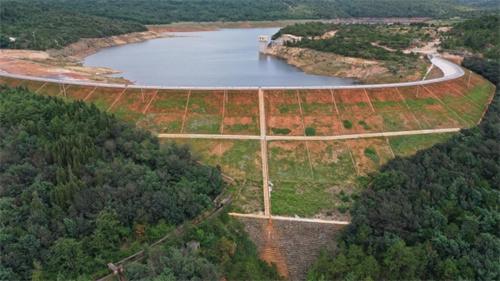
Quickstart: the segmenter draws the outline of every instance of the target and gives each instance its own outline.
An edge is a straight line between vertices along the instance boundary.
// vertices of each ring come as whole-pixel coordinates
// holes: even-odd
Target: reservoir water
[[[121,76],[137,84],[163,86],[205,86],[209,87],[228,86],[314,86],[347,85],[355,83],[355,80],[307,74],[276,57],[259,54],[258,35],[271,35],[277,32],[279,28],[252,28],[250,29],[223,29],[215,31],[171,33],[177,37],[166,37],[142,42],[103,49],[84,59],[84,65],[109,67],[123,72],[116,76]]]

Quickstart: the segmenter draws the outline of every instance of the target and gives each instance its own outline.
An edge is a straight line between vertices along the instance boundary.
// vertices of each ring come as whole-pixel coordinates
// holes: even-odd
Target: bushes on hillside
[[[197,165],[187,148],[171,144],[163,147],[149,133],[122,122],[90,105],[80,102],[68,103],[58,98],[38,96],[21,89],[0,89],[0,192],[0,280],[27,280],[36,275],[44,279],[69,279],[83,277],[89,280],[90,274],[106,268],[106,263],[120,258],[135,250],[158,231],[192,218],[211,205],[212,200],[221,190],[223,184],[219,170]]]
[[[500,200],[500,98],[498,90],[481,124],[475,128],[464,130],[445,143],[437,145],[408,158],[396,158],[384,166],[379,173],[373,177],[367,189],[356,202],[352,212],[352,223],[342,235],[337,251],[323,254],[309,272],[309,280],[460,280],[497,280],[500,275],[499,261],[500,257],[500,213],[498,208]],[[473,70],[484,74],[494,82],[499,83],[491,61],[465,60],[465,64]]]

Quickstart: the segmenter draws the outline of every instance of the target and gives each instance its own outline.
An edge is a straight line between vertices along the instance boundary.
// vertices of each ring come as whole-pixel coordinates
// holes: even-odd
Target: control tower
[[[267,35],[260,35],[258,36],[259,46],[259,52],[264,52],[268,45],[270,40],[270,37]]]

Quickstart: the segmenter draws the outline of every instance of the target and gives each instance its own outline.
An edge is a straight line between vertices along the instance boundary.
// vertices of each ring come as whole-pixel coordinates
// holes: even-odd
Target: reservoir
[[[156,86],[195,86],[199,87],[248,86],[322,86],[345,85],[354,84],[355,80],[307,74],[295,67],[276,57],[259,54],[258,35],[271,35],[277,32],[279,28],[249,28],[247,29],[223,29],[214,31],[170,33],[176,37],[168,37],[150,40],[144,42],[119,46],[103,49],[84,59],[84,66],[94,66],[107,67],[123,72],[117,75],[125,78],[136,84]]]

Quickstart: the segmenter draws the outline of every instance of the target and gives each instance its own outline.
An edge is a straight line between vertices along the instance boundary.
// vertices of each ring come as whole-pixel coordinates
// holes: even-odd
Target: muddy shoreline
[[[34,76],[47,78],[102,82],[109,83],[124,83],[131,84],[131,82],[123,78],[110,76],[121,73],[120,71],[105,67],[93,67],[83,66],[83,60],[84,58],[97,52],[102,49],[122,45],[136,43],[158,38],[172,36],[166,33],[148,30],[143,32],[137,32],[114,36],[101,38],[84,38],[61,49],[50,49],[46,51],[25,50],[3,49],[0,50],[0,70],[10,73]]]
[[[347,57],[331,53],[322,52],[309,49],[281,46],[273,46],[265,49],[264,53],[270,55],[283,59],[289,64],[294,66],[300,69],[306,73],[318,75],[330,76],[354,79],[364,84],[386,83],[390,83],[422,80],[423,74],[418,71],[410,72],[401,77],[401,73],[392,73],[381,61],[363,59],[361,58]],[[421,59],[421,64],[430,63]]]
[[[280,21],[261,21],[253,22],[249,21],[231,22],[186,22],[161,25],[153,25],[147,26],[148,30],[143,32],[137,32],[102,38],[84,38],[61,49],[52,49],[45,51],[21,50],[0,49],[0,70],[10,73],[43,77],[48,78],[103,82],[110,83],[132,83],[126,79],[112,76],[120,73],[120,71],[104,67],[87,67],[82,64],[84,58],[95,53],[104,48],[136,43],[159,38],[172,36],[171,32],[211,31],[223,28],[242,28],[279,27],[295,23],[304,22],[312,20],[282,20]],[[371,82],[386,82],[395,80],[379,75],[369,78],[375,73],[384,74],[385,70],[377,62],[343,57],[332,54],[322,55],[314,53],[315,51],[308,50],[306,59],[297,59],[296,51],[286,52],[274,50],[267,53],[269,54],[284,59],[290,64],[298,67],[307,73],[356,79],[364,83]],[[396,22],[420,22],[428,19],[423,18],[403,18],[397,19],[391,18],[381,19],[359,18],[343,19],[328,20],[329,22],[348,23],[373,23]],[[304,50],[298,53],[304,54]]]
[[[70,57],[75,59],[82,60],[86,57],[95,53],[102,49],[117,46],[128,44],[137,43],[157,38],[168,37],[169,35],[165,33],[162,33],[149,30],[144,32],[137,32],[114,36],[101,38],[84,38],[61,49],[50,49],[46,51],[53,57],[61,57],[65,58]]]

